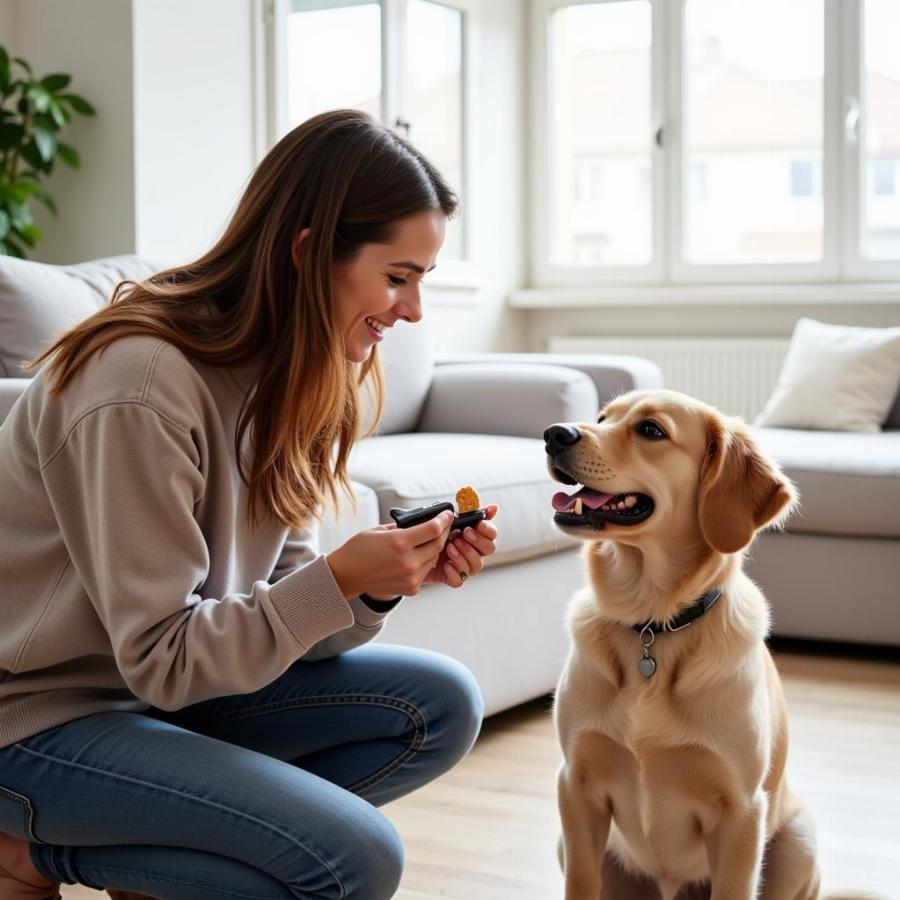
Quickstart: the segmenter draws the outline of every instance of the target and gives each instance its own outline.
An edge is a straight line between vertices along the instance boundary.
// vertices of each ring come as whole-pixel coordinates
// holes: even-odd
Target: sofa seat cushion
[[[393,507],[416,508],[442,500],[454,501],[456,490],[465,485],[475,486],[484,505],[497,504],[497,552],[486,560],[486,565],[497,565],[540,555],[577,544],[552,524],[551,497],[560,486],[550,478],[546,468],[543,441],[531,438],[476,434],[410,433],[367,438],[356,445],[349,463],[350,477],[371,487],[378,495],[381,523],[390,523],[389,510]]]
[[[873,536],[900,538],[900,429],[873,433],[835,432],[757,427],[753,431],[761,447],[777,461],[800,492],[800,507],[787,523],[787,531],[797,533]]]
[[[338,489],[339,505],[336,516],[333,509],[327,509],[318,525],[318,546],[321,553],[330,553],[361,531],[376,527],[380,521],[379,516],[378,499],[374,491],[366,485],[351,480],[351,486],[357,503],[355,511],[342,489]]]

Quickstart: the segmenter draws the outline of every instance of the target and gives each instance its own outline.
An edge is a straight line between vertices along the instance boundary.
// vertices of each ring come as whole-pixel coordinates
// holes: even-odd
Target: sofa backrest
[[[414,431],[419,420],[430,388],[433,374],[434,358],[430,332],[426,324],[427,319],[415,324],[399,321],[386,333],[384,341],[379,345],[385,384],[385,401],[383,414],[378,429],[378,434],[390,434]]]
[[[60,334],[92,314],[108,299],[117,283],[124,279],[142,279],[162,267],[137,255],[124,255],[66,266],[39,263],[0,255],[0,377],[30,377],[34,372],[22,372],[20,363],[38,355]]]

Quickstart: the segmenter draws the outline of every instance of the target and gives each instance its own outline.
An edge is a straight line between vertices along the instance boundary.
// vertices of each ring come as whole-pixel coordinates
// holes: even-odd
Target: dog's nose
[[[574,427],[569,425],[555,424],[549,427],[544,433],[543,437],[547,454],[554,456],[558,455],[569,447],[578,442],[581,438],[581,433]]]

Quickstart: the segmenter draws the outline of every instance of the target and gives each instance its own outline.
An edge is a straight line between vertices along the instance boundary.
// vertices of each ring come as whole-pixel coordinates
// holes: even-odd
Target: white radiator
[[[667,338],[632,336],[577,337],[559,336],[550,338],[548,351],[563,353],[599,353],[641,356],[657,363],[663,371],[664,387],[692,395],[716,407],[726,414],[741,415],[749,422],[762,409],[777,380],[789,342],[789,338],[729,338],[685,337]]]

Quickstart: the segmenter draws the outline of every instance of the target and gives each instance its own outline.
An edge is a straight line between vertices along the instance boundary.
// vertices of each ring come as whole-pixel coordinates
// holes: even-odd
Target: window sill
[[[746,285],[604,286],[592,288],[574,288],[570,287],[518,289],[509,292],[509,306],[519,309],[655,306],[745,306],[900,305],[900,283],[849,283]]]

